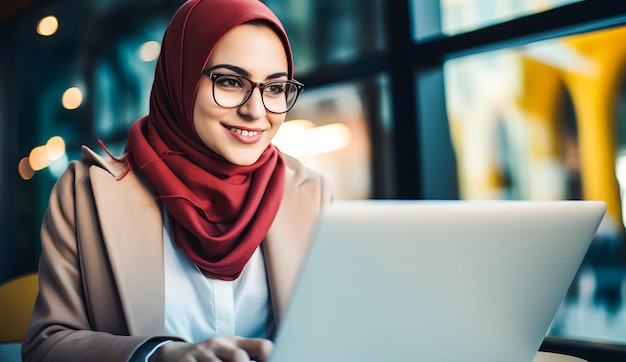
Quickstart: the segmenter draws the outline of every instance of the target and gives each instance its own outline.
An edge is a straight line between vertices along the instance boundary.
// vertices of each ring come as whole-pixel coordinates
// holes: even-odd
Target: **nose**
[[[253,120],[261,118],[266,115],[266,110],[263,103],[262,99],[261,90],[259,87],[254,87],[251,94],[249,99],[245,103],[239,107],[238,112],[241,116],[249,120]]]

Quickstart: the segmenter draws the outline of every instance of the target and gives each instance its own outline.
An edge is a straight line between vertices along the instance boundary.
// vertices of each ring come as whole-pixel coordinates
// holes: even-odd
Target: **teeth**
[[[230,127],[230,130],[239,134],[243,136],[255,136],[259,133],[256,131],[250,131],[238,129],[234,127]]]

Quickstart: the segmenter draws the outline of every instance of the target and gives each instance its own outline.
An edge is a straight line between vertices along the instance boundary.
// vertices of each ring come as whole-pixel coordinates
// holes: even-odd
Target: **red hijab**
[[[170,216],[171,233],[174,241],[207,276],[227,280],[236,279],[253,253],[263,240],[275,217],[283,195],[285,172],[284,159],[272,144],[264,151],[257,162],[248,166],[233,165],[211,150],[201,141],[194,128],[192,115],[197,86],[206,63],[216,44],[228,31],[245,22],[253,20],[265,20],[273,24],[284,45],[288,60],[288,76],[293,77],[292,55],[284,29],[275,15],[260,0],[189,0],[183,4],[173,17],[165,32],[161,53],[157,62],[148,115],[138,120],[130,128],[127,148],[131,159],[150,179]]]

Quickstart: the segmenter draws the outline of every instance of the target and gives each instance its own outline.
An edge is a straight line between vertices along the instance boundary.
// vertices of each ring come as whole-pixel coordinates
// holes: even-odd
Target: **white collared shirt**
[[[168,215],[164,211],[164,247],[165,293],[165,334],[178,336],[190,342],[196,343],[210,338],[235,335],[250,338],[270,338],[273,331],[274,325],[264,259],[261,249],[257,248],[238,279],[231,281],[207,278],[181,249],[174,244],[170,236]]]

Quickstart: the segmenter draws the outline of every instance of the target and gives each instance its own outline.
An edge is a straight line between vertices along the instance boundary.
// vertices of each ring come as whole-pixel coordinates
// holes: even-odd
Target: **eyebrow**
[[[234,65],[226,64],[219,64],[205,70],[205,72],[209,72],[215,70],[215,69],[224,68],[232,71],[238,74],[243,76],[250,77],[251,74],[246,70],[240,67]],[[268,75],[265,79],[267,80],[270,79],[274,79],[282,77],[288,77],[288,74],[285,72],[279,72],[277,73],[272,74]]]

